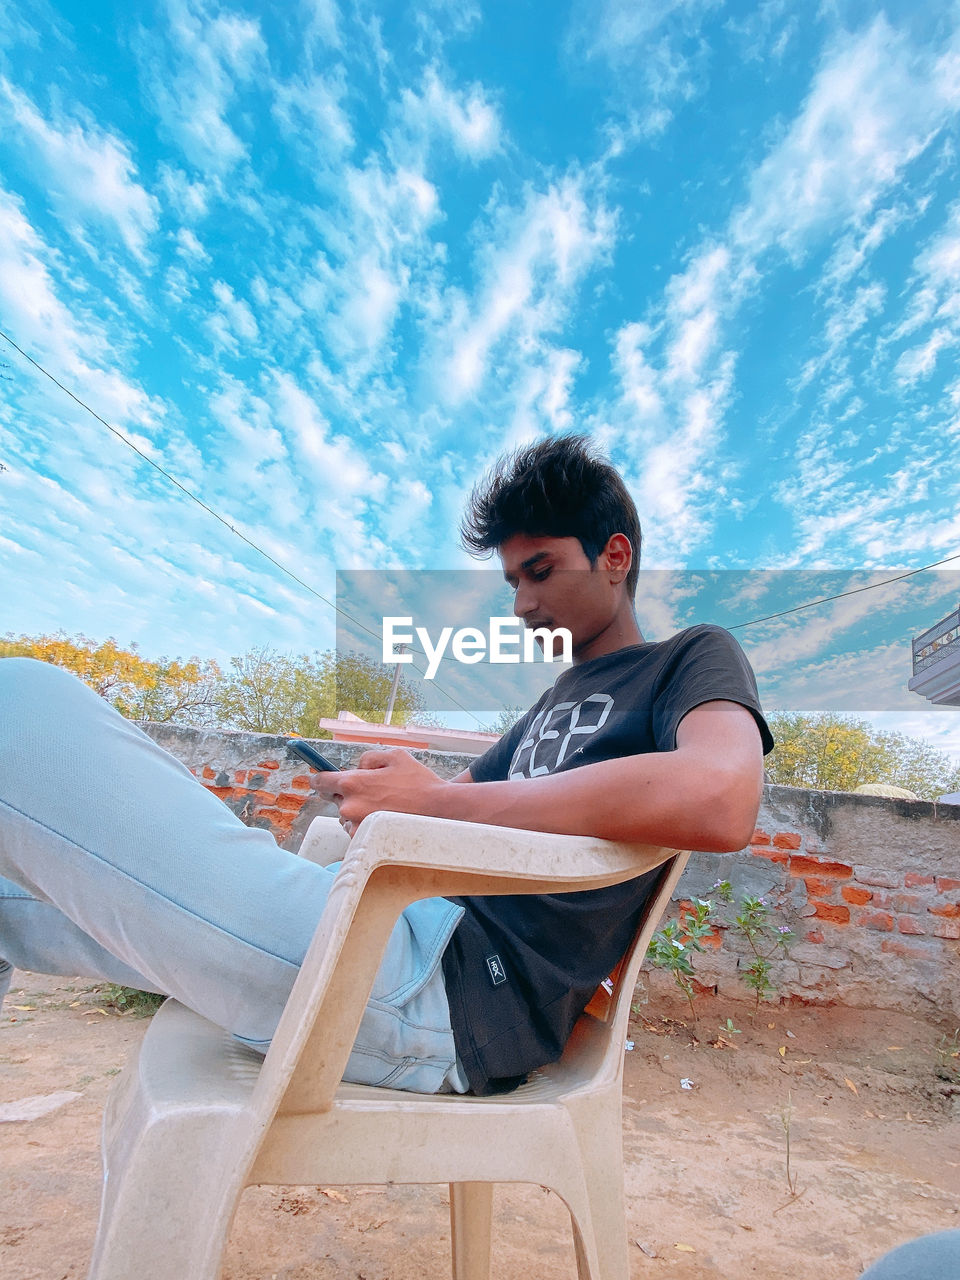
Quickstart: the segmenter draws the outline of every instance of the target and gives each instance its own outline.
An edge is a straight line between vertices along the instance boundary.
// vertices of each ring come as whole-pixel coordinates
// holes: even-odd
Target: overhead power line
[[[895,575],[883,580],[824,597],[778,612],[744,622],[731,625],[727,630],[735,630],[780,618],[836,600],[868,591],[905,579],[938,567],[949,562],[960,559],[960,552],[918,568]]]
[[[0,336],[24,359],[168,481],[189,499],[282,573],[344,618],[377,640],[383,639],[377,633],[318,591],[256,543],[142,450],[122,432],[105,419],[17,344],[8,334],[0,329]],[[434,687],[469,716],[482,728],[482,722],[447,690],[434,682]],[[410,663],[422,675],[426,673],[415,663]]]

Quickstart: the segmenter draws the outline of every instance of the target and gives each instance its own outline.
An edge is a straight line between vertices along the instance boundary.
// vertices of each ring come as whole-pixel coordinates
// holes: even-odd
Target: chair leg
[[[489,1280],[493,1183],[460,1182],[450,1184],[450,1206],[453,1267],[453,1280]]]
[[[582,1194],[565,1197],[571,1213],[579,1280],[629,1280],[629,1257],[627,1241],[623,1173],[622,1140],[617,1116],[617,1125],[599,1122],[595,1128],[579,1126],[577,1135],[582,1167]]]
[[[230,1167],[236,1148],[221,1117],[191,1117],[189,1125],[177,1121],[145,1123],[137,1098],[126,1116],[105,1116],[104,1177],[100,1216],[87,1280],[218,1280],[224,1246],[241,1188],[231,1184]],[[146,1236],[154,1242],[145,1248]]]

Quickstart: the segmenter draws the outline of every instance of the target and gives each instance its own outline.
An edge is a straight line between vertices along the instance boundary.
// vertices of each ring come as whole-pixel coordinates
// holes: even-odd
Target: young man
[[[339,803],[341,821],[350,832],[369,813],[384,808],[530,829],[711,851],[740,850],[752,836],[762,791],[762,755],[772,744],[749,665],[732,636],[718,628],[700,625],[657,644],[644,643],[633,608],[642,538],[636,509],[618,473],[590,453],[586,438],[569,436],[547,439],[504,460],[474,493],[460,533],[473,553],[496,551],[515,597],[514,611],[528,626],[570,629],[574,664],[505,736],[453,782],[445,782],[404,752],[369,752],[356,771],[316,776],[315,787]],[[460,1065],[476,1093],[509,1088],[535,1067],[558,1057],[580,1012],[625,951],[656,875],[581,894],[457,900],[465,910],[441,962]]]
[[[405,811],[517,827],[710,850],[738,850],[752,834],[762,787],[762,752],[771,745],[749,666],[735,642],[718,628],[698,627],[658,644],[644,643],[632,611],[640,548],[640,524],[621,480],[578,436],[543,441],[504,461],[473,497],[462,534],[473,552],[495,549],[516,595],[515,612],[530,625],[570,628],[575,663],[505,737],[454,781],[445,782],[404,752],[366,752],[356,770],[316,776],[316,789],[336,800],[348,833],[375,810]],[[280,850],[266,832],[246,828],[178,763],[78,681],[43,663],[10,658],[0,662],[0,877],[0,956],[32,971],[85,974],[171,994],[249,1043],[266,1048],[336,874]],[[508,1089],[532,1069],[558,1056],[577,1016],[622,953],[651,886],[642,880],[585,894],[420,901],[407,910],[394,930],[347,1068],[346,1079],[423,1091]]]

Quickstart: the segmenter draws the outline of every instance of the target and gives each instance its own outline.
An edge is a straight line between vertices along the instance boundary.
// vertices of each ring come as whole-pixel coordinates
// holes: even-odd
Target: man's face
[[[578,539],[573,537],[553,537],[516,534],[498,547],[504,578],[515,591],[514,612],[527,627],[566,628],[571,632],[574,660],[592,656],[590,649],[610,627],[620,608],[623,592],[603,569],[603,554],[593,568]]]

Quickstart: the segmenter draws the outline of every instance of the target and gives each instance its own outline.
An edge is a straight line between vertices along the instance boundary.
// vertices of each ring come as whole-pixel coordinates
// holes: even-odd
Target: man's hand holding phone
[[[450,785],[403,749],[366,751],[359,759],[355,768],[334,773],[327,771],[315,773],[310,780],[314,790],[339,805],[341,826],[351,835],[363,819],[371,813],[381,811],[405,812],[429,815],[443,812],[438,806],[441,795]]]
[[[339,806],[343,797],[334,781],[343,772],[312,745],[300,739],[291,739],[287,745],[289,750],[310,765],[315,772],[311,779],[312,785],[328,799]],[[341,813],[339,821],[351,837],[355,828],[355,824],[347,822]],[[317,786],[317,780],[324,778],[326,786]]]

